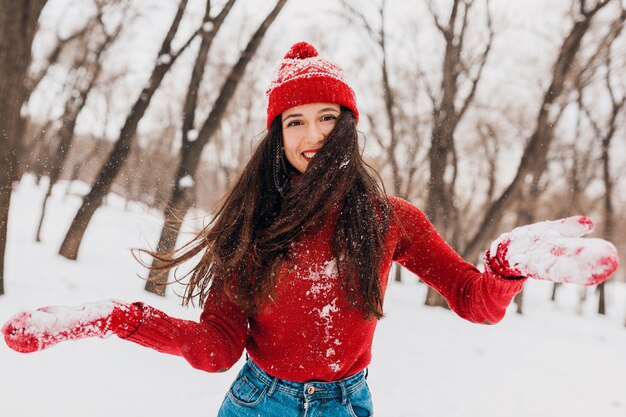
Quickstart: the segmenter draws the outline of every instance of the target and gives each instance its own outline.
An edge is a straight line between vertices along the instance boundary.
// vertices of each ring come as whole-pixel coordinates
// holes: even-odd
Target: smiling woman
[[[617,269],[617,251],[607,240],[579,238],[594,228],[590,220],[582,216],[525,226],[499,237],[488,249],[483,273],[465,261],[443,240],[420,209],[403,200],[385,194],[362,157],[358,147],[356,98],[337,66],[319,57],[314,47],[304,42],[294,45],[284,58],[277,76],[268,89],[267,133],[209,225],[190,243],[174,253],[151,253],[167,270],[199,255],[200,260],[190,273],[184,301],[199,299],[203,309],[199,322],[178,319],[141,302],[108,301],[76,308],[45,308],[33,313],[19,313],[2,328],[8,345],[19,352],[39,351],[62,341],[111,334],[158,351],[183,357],[195,368],[216,373],[232,367],[246,350],[249,358],[225,397],[218,416],[372,416],[373,409],[365,371],[371,360],[372,341],[378,321],[383,315],[383,301],[392,262],[400,263],[440,293],[459,316],[475,323],[495,323],[501,320],[510,301],[521,290],[527,277],[588,285],[604,281]]]

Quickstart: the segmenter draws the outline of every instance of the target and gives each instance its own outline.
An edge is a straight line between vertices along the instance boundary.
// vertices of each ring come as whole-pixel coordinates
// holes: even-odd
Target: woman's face
[[[320,150],[324,141],[330,132],[334,127],[340,114],[340,105],[331,103],[314,103],[297,106],[289,109],[281,113],[282,119],[282,126],[283,142],[286,158],[301,174],[306,170],[309,163],[318,150]]]

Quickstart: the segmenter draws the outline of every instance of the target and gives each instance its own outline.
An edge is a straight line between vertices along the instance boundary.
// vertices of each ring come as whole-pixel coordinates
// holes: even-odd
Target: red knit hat
[[[318,57],[318,53],[314,46],[306,42],[298,42],[292,46],[285,56],[277,75],[270,85],[266,93],[268,98],[267,119],[267,129],[271,126],[272,121],[284,111],[298,105],[321,102],[334,103],[346,107],[352,111],[357,119],[359,115],[356,104],[356,98],[354,92],[344,81],[341,68],[335,64]]]

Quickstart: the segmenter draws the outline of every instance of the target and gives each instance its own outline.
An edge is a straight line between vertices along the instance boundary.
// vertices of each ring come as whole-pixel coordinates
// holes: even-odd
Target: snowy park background
[[[562,286],[555,303],[550,301],[551,285],[535,281],[525,284],[525,314],[519,317],[512,306],[503,321],[494,326],[474,325],[443,309],[422,306],[427,288],[408,275],[402,284],[391,283],[385,301],[386,317],[380,322],[375,338],[368,382],[373,393],[376,415],[400,417],[430,416],[437,417],[521,417],[584,416],[623,417],[626,411],[623,377],[626,373],[626,329],[623,322],[626,309],[626,284],[610,281],[607,317],[596,315],[596,298],[591,295],[578,313],[578,286]],[[13,352],[0,342],[0,415],[8,417],[97,417],[126,416],[131,417],[214,416],[241,363],[224,374],[210,374],[195,370],[181,358],[168,356],[113,337],[60,344],[45,351],[24,355]],[[0,301],[0,321],[4,322],[16,312],[46,305],[74,305],[102,299],[142,300],[176,316],[196,320],[201,312],[196,308],[181,308],[176,297],[158,297],[144,292],[143,269],[132,257],[129,249],[144,246],[155,239],[160,228],[159,213],[132,203],[127,209],[124,201],[112,195],[107,206],[98,212],[78,263],[58,257],[55,250],[81,200],[72,193],[84,192],[85,184],[75,184],[70,197],[66,197],[66,182],[56,186],[45,231],[46,243],[36,245],[32,239],[45,184],[35,186],[33,177],[25,177],[15,192],[12,207],[8,254],[10,260],[6,286],[11,289]],[[199,225],[201,213],[193,213],[189,228]]]

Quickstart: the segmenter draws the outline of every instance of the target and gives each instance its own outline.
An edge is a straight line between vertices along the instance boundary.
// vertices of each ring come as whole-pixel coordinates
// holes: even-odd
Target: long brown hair
[[[194,268],[182,278],[189,277],[183,299],[184,305],[198,297],[202,306],[212,288],[223,288],[230,299],[238,304],[249,314],[254,314],[275,290],[278,269],[286,259],[292,243],[303,231],[324,221],[332,209],[339,210],[332,245],[342,286],[349,302],[369,319],[382,317],[382,297],[379,279],[379,269],[390,215],[389,207],[383,188],[375,179],[375,171],[364,162],[360,153],[354,113],[342,107],[337,123],[303,174],[299,175],[286,159],[282,146],[281,117],[276,118],[210,223],[190,242],[177,251],[166,253],[145,252],[159,260],[154,268],[163,269],[174,267],[199,254],[200,259]]]

